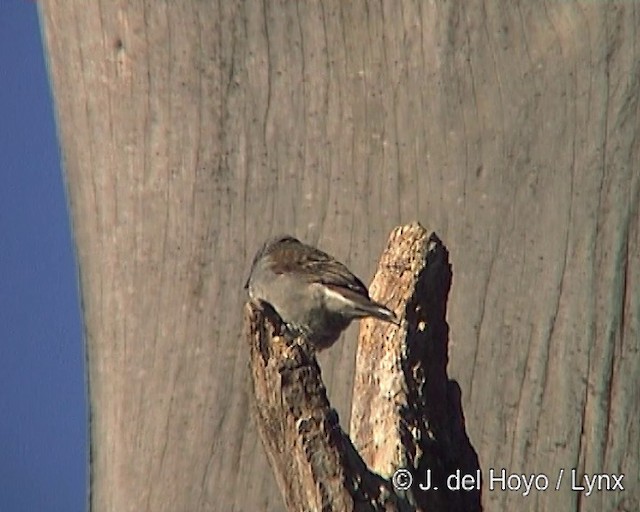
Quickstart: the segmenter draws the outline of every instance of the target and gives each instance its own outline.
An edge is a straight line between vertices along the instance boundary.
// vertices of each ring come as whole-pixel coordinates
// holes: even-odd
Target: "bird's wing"
[[[279,262],[272,265],[272,269],[276,274],[289,273],[294,273],[310,282],[318,282],[330,286],[343,287],[368,297],[367,287],[343,264],[324,252],[293,239],[282,240],[273,251],[281,254],[273,254],[273,260]]]

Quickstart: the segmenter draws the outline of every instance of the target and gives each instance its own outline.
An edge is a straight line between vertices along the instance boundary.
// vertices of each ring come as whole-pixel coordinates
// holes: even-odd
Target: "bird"
[[[395,314],[385,306],[372,300],[365,285],[343,264],[328,254],[289,235],[279,235],[266,241],[255,255],[245,287],[252,301],[260,307],[266,303],[276,312],[284,324],[289,335],[293,337],[303,336],[317,352],[333,345],[353,320],[368,317],[373,317],[397,325],[401,325]]]

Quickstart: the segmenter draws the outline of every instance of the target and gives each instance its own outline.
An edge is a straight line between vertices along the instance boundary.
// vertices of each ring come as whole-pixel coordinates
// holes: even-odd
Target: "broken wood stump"
[[[245,309],[246,337],[250,346],[250,362],[254,393],[254,419],[286,505],[289,511],[480,511],[480,474],[477,456],[466,435],[458,384],[448,379],[446,371],[448,334],[446,307],[452,274],[447,250],[437,237],[416,223],[393,230],[369,291],[373,299],[386,305],[403,319],[402,328],[370,318],[361,321],[352,403],[351,440],[340,427],[337,415],[330,405],[315,356],[303,338],[288,340],[282,335],[277,317],[266,315],[249,302]],[[466,475],[467,490],[460,489],[461,479]]]

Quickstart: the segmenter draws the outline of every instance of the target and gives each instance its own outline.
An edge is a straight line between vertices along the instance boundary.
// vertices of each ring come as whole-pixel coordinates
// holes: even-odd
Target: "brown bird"
[[[317,351],[330,347],[353,320],[370,316],[399,325],[399,321],[393,312],[382,305],[370,299],[367,288],[346,266],[327,254],[288,235],[282,235],[267,241],[257,253],[254,259],[249,277],[245,285],[252,300],[270,305],[280,317],[292,336],[304,336]]]

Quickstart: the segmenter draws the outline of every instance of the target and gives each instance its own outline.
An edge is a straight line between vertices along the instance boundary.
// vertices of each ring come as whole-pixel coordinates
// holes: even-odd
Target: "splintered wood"
[[[480,491],[456,492],[443,485],[446,477],[457,472],[479,474],[477,457],[466,436],[457,382],[449,381],[446,373],[448,334],[446,306],[451,280],[448,252],[436,236],[415,223],[393,230],[370,289],[372,298],[395,311],[403,325],[397,326],[374,319],[362,320],[355,372],[351,421],[351,440],[342,430],[328,400],[317,361],[304,339],[288,340],[279,335],[279,320],[248,303],[245,313],[246,337],[250,345],[251,369],[255,397],[254,418],[288,510],[352,511],[383,510],[480,511]],[[411,486],[398,485],[398,469],[415,483]],[[432,489],[419,489],[427,474],[434,484]]]

